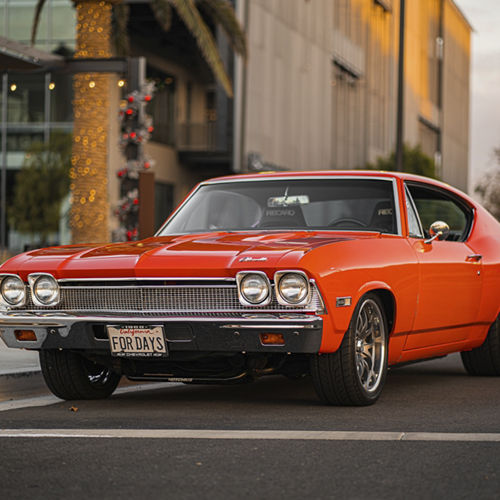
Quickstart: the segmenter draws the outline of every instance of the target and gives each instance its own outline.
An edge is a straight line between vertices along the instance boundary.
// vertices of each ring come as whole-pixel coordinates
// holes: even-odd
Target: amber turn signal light
[[[285,343],[284,337],[283,334],[279,333],[268,333],[264,334],[260,334],[260,339],[262,344],[267,345],[271,344],[274,345],[284,345]]]
[[[15,336],[18,341],[36,341],[37,339],[35,332],[32,330],[15,330],[14,332]]]

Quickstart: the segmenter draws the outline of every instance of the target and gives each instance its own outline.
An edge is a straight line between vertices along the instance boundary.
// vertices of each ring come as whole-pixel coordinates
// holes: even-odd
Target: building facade
[[[246,63],[234,57],[223,34],[214,29],[226,68],[234,77],[234,99],[227,98],[208,70],[187,30],[175,16],[171,30],[165,34],[155,20],[148,2],[129,0],[130,16],[128,27],[132,55],[147,58],[146,76],[156,82],[156,94],[150,109],[156,127],[146,152],[155,162],[155,224],[156,228],[196,182],[212,176],[266,169],[312,170],[361,168],[391,154],[395,149],[400,0],[236,0],[232,1],[248,37],[249,56]],[[404,143],[418,146],[435,161],[439,175],[448,183],[467,190],[468,166],[470,44],[471,27],[452,0],[406,0],[404,98]],[[6,145],[7,194],[11,195],[16,175],[33,140],[46,140],[52,130],[72,131],[72,76],[66,72],[48,69],[20,73],[4,71],[2,93],[6,97],[7,121],[5,125]],[[75,45],[75,13],[70,0],[47,0],[41,21],[36,48],[71,58]],[[26,44],[29,40],[35,0],[0,0],[0,35]],[[118,120],[110,119],[108,154],[110,207],[118,205],[121,185],[116,175],[124,161],[118,147],[120,130]],[[128,90],[124,74],[115,73],[111,97],[118,115],[120,101]],[[29,240],[9,227],[9,247],[16,252]],[[62,229],[56,241],[67,244],[69,235],[62,223]],[[116,228],[118,221],[112,217],[109,232]]]
[[[0,107],[5,110],[6,123],[2,123],[2,135],[6,136],[2,144],[2,161],[6,179],[6,207],[12,199],[17,173],[24,163],[26,153],[34,142],[47,141],[52,131],[60,131],[71,135],[73,128],[73,111],[72,104],[73,92],[71,75],[61,73],[41,63],[40,67],[24,68],[21,63],[18,69],[6,71],[0,66],[2,77],[0,99]],[[75,47],[75,33],[76,17],[71,2],[67,0],[48,0],[42,13],[36,49],[45,52],[51,63],[49,54],[54,53],[64,56],[71,56]],[[27,45],[30,43],[32,23],[36,0],[0,0],[0,37]],[[16,251],[30,244],[33,240],[32,236],[21,234],[11,227],[5,213],[0,212],[4,233],[2,238],[9,248]],[[53,241],[69,241],[69,231],[63,222],[61,226],[61,235],[53,235]],[[69,210],[67,202],[63,211]],[[62,221],[67,216],[63,212]],[[8,53],[11,47],[7,47]]]
[[[246,90],[241,166],[247,166],[249,155],[259,154],[263,162],[294,170],[361,168],[395,151],[400,4],[398,0],[317,0],[308,2],[280,0],[239,0],[248,6],[243,10],[248,28],[250,56],[244,77]],[[424,153],[435,161],[437,173],[446,181],[463,190],[467,190],[469,124],[470,25],[452,0],[406,0],[404,95],[404,142],[411,146],[420,145]]]

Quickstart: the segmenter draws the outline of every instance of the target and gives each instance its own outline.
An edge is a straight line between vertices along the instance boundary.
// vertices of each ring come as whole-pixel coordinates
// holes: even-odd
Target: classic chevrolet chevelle
[[[213,383],[241,382],[265,374],[283,374],[292,378],[310,374],[319,397],[329,405],[368,405],[378,400],[389,366],[461,352],[466,371],[473,375],[500,375],[500,224],[473,200],[445,184],[412,175],[383,172],[326,171],[237,176],[215,179],[198,185],[154,237],[139,242],[46,248],[18,255],[0,267],[0,334],[9,347],[39,350],[43,375],[53,394],[65,399],[101,398],[111,395],[123,374],[131,379]]]

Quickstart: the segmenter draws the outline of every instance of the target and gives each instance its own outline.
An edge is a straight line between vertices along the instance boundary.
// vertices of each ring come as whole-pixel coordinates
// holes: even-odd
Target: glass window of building
[[[50,93],[49,97],[50,101],[50,121],[59,123],[62,122],[73,122],[73,107],[72,103],[73,97],[73,80],[72,75],[64,74],[55,74],[51,76],[48,86]]]
[[[47,0],[41,14],[37,33],[36,48],[50,52],[62,46],[74,51],[75,41],[76,13],[70,0]],[[26,44],[30,43],[33,18],[37,0],[0,0],[1,35]]]
[[[6,18],[6,9],[5,0],[0,0],[0,36],[6,36],[6,29],[7,25]]]
[[[147,108],[147,112],[152,116],[154,128],[151,140],[172,146],[175,142],[175,107],[176,81],[174,77],[148,65],[147,70],[147,78],[154,81],[156,89],[153,99]]]
[[[45,74],[36,73],[34,74],[9,74],[7,108],[7,121],[10,123],[39,123],[44,121],[45,117],[44,110],[44,93]]]

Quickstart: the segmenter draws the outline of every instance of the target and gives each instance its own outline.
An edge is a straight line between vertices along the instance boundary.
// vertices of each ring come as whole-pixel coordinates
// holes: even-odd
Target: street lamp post
[[[400,0],[400,11],[399,34],[398,76],[397,103],[396,137],[396,171],[404,171],[403,160],[403,147],[404,109],[404,59],[405,15],[405,0]]]
[[[6,249],[6,211],[7,207],[6,200],[6,186],[7,164],[7,97],[8,75],[5,71],[2,76],[2,101],[1,118],[2,122],[1,129],[1,148],[2,152],[1,157],[1,170],[0,193],[0,250],[2,254]]]

